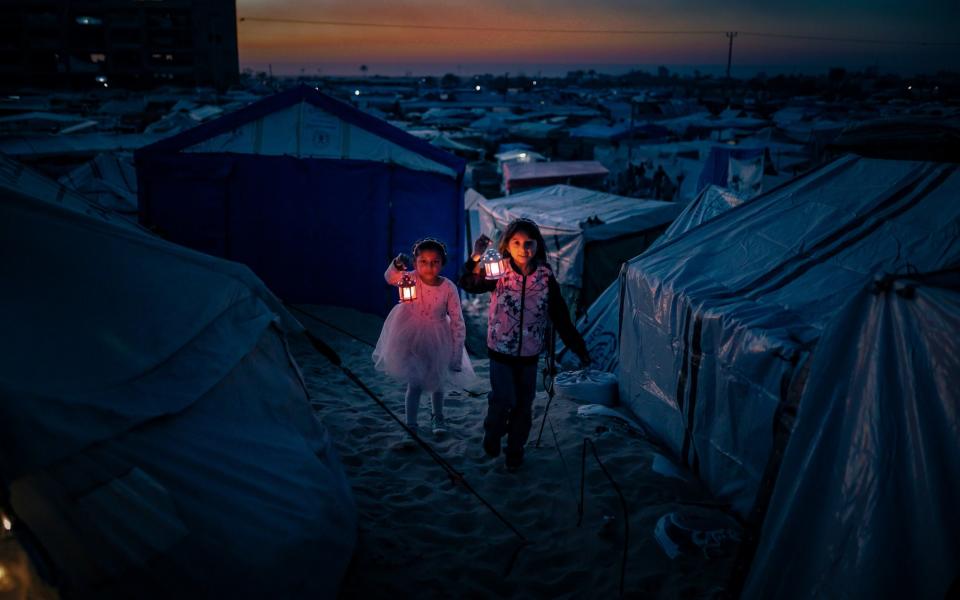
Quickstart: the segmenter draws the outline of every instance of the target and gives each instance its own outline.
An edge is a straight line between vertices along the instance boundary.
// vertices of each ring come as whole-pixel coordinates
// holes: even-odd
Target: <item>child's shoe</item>
[[[447,432],[447,429],[445,425],[445,421],[443,417],[434,415],[431,419],[431,428],[432,432],[435,436],[439,436]]]
[[[518,470],[523,463],[523,455],[507,454],[505,460],[506,469],[510,472],[514,472]]]

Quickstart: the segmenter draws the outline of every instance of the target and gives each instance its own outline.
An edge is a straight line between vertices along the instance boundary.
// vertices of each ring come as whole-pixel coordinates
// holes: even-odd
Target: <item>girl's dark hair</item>
[[[547,264],[546,251],[545,252],[546,244],[538,226],[534,221],[526,218],[518,218],[509,223],[506,229],[500,238],[498,245],[498,252],[504,257],[509,256],[508,248],[510,239],[518,232],[522,232],[537,242],[537,249],[535,253],[534,260],[542,264]]]
[[[436,238],[426,237],[414,243],[412,250],[413,255],[415,259],[423,250],[429,250],[436,251],[440,256],[442,264],[445,265],[447,261],[447,253],[445,244]]]

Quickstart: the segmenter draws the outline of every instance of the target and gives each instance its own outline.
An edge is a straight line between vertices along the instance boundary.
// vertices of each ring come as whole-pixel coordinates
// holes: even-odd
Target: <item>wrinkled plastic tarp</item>
[[[640,256],[626,265],[620,345],[620,400],[634,411],[655,435],[700,476],[714,495],[731,503],[741,515],[749,511],[770,453],[775,411],[794,381],[798,368],[817,344],[824,327],[875,272],[912,268],[931,272],[958,261],[960,249],[957,233],[960,222],[960,176],[955,165],[869,159],[847,156],[720,216]]]
[[[592,361],[593,368],[612,372],[616,370],[619,360],[618,356],[619,314],[620,307],[619,296],[620,279],[613,282],[590,306],[583,317],[576,324],[587,345]],[[692,203],[688,204],[662,235],[651,244],[649,250],[658,247],[681,234],[746,201],[746,199],[731,191],[720,187],[711,185],[704,189]],[[557,356],[561,364],[572,366],[576,364],[578,359],[558,340],[557,345]]]
[[[949,586],[960,574],[960,398],[956,385],[960,378],[960,275],[959,271],[921,280],[901,279],[880,294],[863,288],[829,324],[816,350],[793,432],[786,450],[744,597],[753,598],[945,598]]]
[[[0,255],[17,259],[0,261],[0,331],[0,483],[19,520],[42,545],[65,595],[117,597],[191,597],[201,592],[232,597],[294,596],[334,597],[355,543],[356,513],[352,494],[327,432],[312,412],[303,382],[278,325],[289,322],[291,331],[300,328],[247,268],[182,248],[135,230],[125,229],[6,190],[0,199]]]

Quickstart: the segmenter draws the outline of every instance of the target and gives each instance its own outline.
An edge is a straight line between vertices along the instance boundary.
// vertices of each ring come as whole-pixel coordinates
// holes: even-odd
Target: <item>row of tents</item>
[[[205,575],[208,585],[256,593],[254,577],[227,578],[228,563],[246,565],[236,554],[254,545],[283,560],[282,584],[330,594],[349,557],[356,523],[348,488],[323,429],[312,419],[304,387],[282,340],[300,329],[277,301],[337,303],[384,315],[394,301],[379,275],[388,259],[427,234],[447,240],[453,257],[465,255],[463,161],[310,88],[298,87],[139,150],[136,159],[140,222],[167,240],[62,208],[8,189],[1,242],[6,256],[37,256],[31,263],[6,262],[4,277],[20,293],[3,298],[8,351],[20,355],[3,367],[2,471],[5,499],[69,589],[127,591],[165,570],[182,574],[183,592]],[[618,369],[621,399],[648,430],[749,524],[736,585],[747,597],[844,595],[892,597],[908,590],[942,594],[957,575],[960,523],[950,509],[960,503],[960,410],[950,383],[959,373],[956,349],[960,212],[956,164],[847,156],[758,197],[709,187],[681,214],[676,204],[620,198],[561,185],[493,200],[474,197],[472,222],[493,233],[514,217],[529,216],[541,223],[560,282],[578,291],[588,319],[604,335],[587,336],[595,355],[602,337],[606,366]],[[305,577],[319,552],[330,571],[321,583]],[[753,154],[727,158],[745,173],[755,171]],[[264,539],[257,516],[285,534]],[[208,477],[213,456],[222,466],[223,477]],[[451,260],[444,273],[454,277],[458,261]],[[211,549],[234,542],[237,552]]]

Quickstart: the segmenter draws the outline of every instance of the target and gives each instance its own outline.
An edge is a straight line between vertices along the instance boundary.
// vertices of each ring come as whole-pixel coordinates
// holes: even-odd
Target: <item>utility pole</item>
[[[726,32],[726,36],[727,36],[729,40],[728,51],[728,57],[726,73],[726,77],[729,81],[730,77],[730,72],[732,59],[732,55],[733,39],[739,34],[736,32]]]

